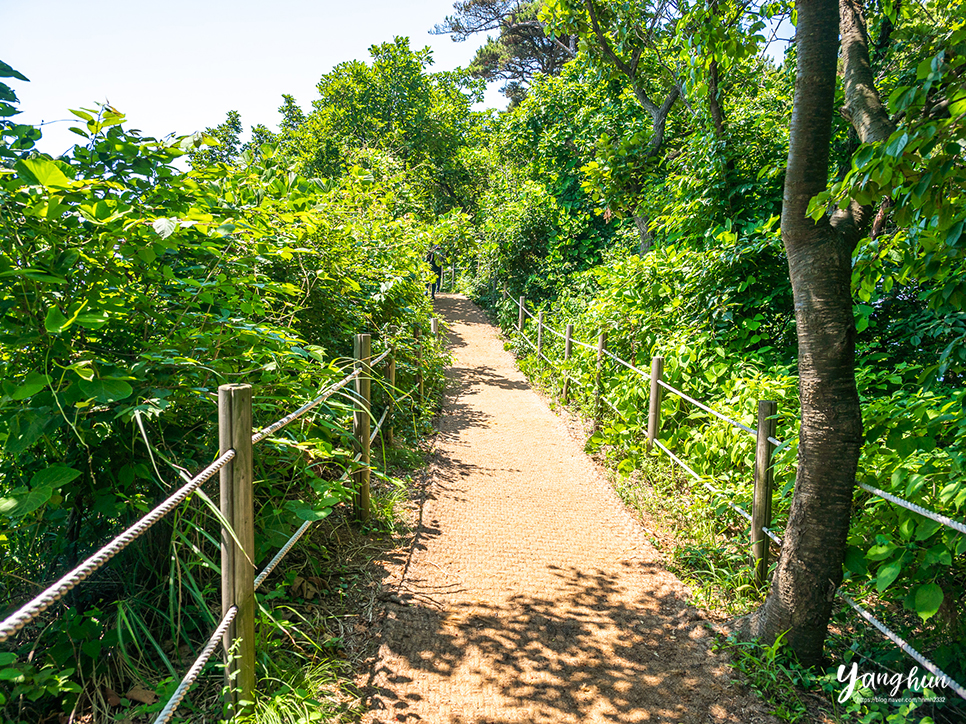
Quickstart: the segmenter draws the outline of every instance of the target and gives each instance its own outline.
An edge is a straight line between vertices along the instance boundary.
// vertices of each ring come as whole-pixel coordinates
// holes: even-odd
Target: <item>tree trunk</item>
[[[638,230],[640,239],[639,248],[639,256],[643,257],[644,254],[649,251],[653,244],[653,238],[649,229],[649,220],[646,214],[641,216],[633,212],[632,217]]]
[[[793,289],[799,346],[799,383],[802,413],[798,470],[788,526],[769,594],[763,606],[743,622],[743,631],[770,643],[787,630],[786,642],[805,665],[820,663],[834,595],[841,579],[862,430],[861,416],[854,374],[855,331],[850,287],[852,242],[825,218],[816,223],[805,215],[810,198],[826,188],[836,75],[839,16],[837,0],[797,0],[798,21],[797,34],[798,66],[781,226]]]

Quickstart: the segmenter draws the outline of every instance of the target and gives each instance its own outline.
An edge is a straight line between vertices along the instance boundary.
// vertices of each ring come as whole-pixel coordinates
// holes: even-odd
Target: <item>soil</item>
[[[731,722],[753,724],[776,721],[753,694],[733,684],[725,656],[710,649],[714,638],[704,613],[688,605],[686,587],[660,564],[660,556],[564,423],[530,387],[481,309],[459,295],[436,295],[436,310],[448,329],[446,341],[453,358],[446,397],[411,545],[384,560],[382,575],[382,610],[373,629],[380,645],[364,687],[370,723],[415,722],[466,724],[640,722]]]

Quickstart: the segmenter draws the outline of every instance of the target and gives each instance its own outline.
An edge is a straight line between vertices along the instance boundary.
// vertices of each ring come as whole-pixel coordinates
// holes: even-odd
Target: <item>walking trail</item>
[[[753,695],[736,689],[723,657],[709,650],[712,637],[697,611],[687,605],[684,586],[661,566],[658,555],[562,422],[530,387],[480,309],[461,296],[439,295],[435,309],[449,327],[448,342],[453,358],[427,495],[411,551],[392,564],[384,584],[391,593],[369,688],[369,723],[420,722],[447,724],[646,722],[773,722]]]

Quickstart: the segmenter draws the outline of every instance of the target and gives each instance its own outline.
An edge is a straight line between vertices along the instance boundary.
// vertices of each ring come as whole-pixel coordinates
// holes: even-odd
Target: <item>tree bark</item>
[[[810,199],[826,188],[835,89],[839,24],[838,0],[797,0],[798,20],[797,36],[798,64],[781,226],[793,289],[799,345],[799,384],[802,412],[798,471],[788,525],[769,594],[762,607],[742,623],[743,631],[770,643],[787,630],[786,641],[805,665],[820,663],[834,595],[841,579],[862,430],[861,414],[854,376],[855,330],[850,286],[852,243],[824,217],[815,224],[805,213]]]
[[[840,28],[845,104],[840,110],[841,115],[850,121],[860,143],[874,143],[886,140],[896,128],[891,120],[875,86],[868,45],[868,36],[860,0],[839,0]],[[872,219],[873,206],[861,206],[854,201],[845,209],[835,210],[830,223],[851,242],[853,248]]]
[[[639,234],[640,239],[639,248],[639,256],[643,257],[644,254],[650,249],[653,244],[653,238],[649,229],[649,220],[646,214],[633,213],[632,216]]]

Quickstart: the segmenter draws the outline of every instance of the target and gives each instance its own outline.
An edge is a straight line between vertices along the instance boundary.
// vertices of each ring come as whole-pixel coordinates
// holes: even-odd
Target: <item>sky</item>
[[[105,101],[127,115],[127,126],[154,137],[188,134],[222,122],[229,110],[238,110],[245,128],[261,123],[277,129],[282,93],[292,94],[306,111],[317,96],[315,85],[337,63],[355,59],[369,61],[368,47],[407,35],[413,48],[432,47],[435,71],[467,66],[485,37],[455,44],[449,36],[432,36],[428,31],[454,9],[450,0],[314,0],[274,0],[270,3],[247,0],[124,0],[0,0],[0,25],[3,41],[0,59],[25,75],[31,82],[9,81],[21,101],[19,123],[45,123],[39,149],[57,155],[79,138],[68,131],[69,108],[89,107]],[[505,108],[506,100],[492,84],[481,107]]]

